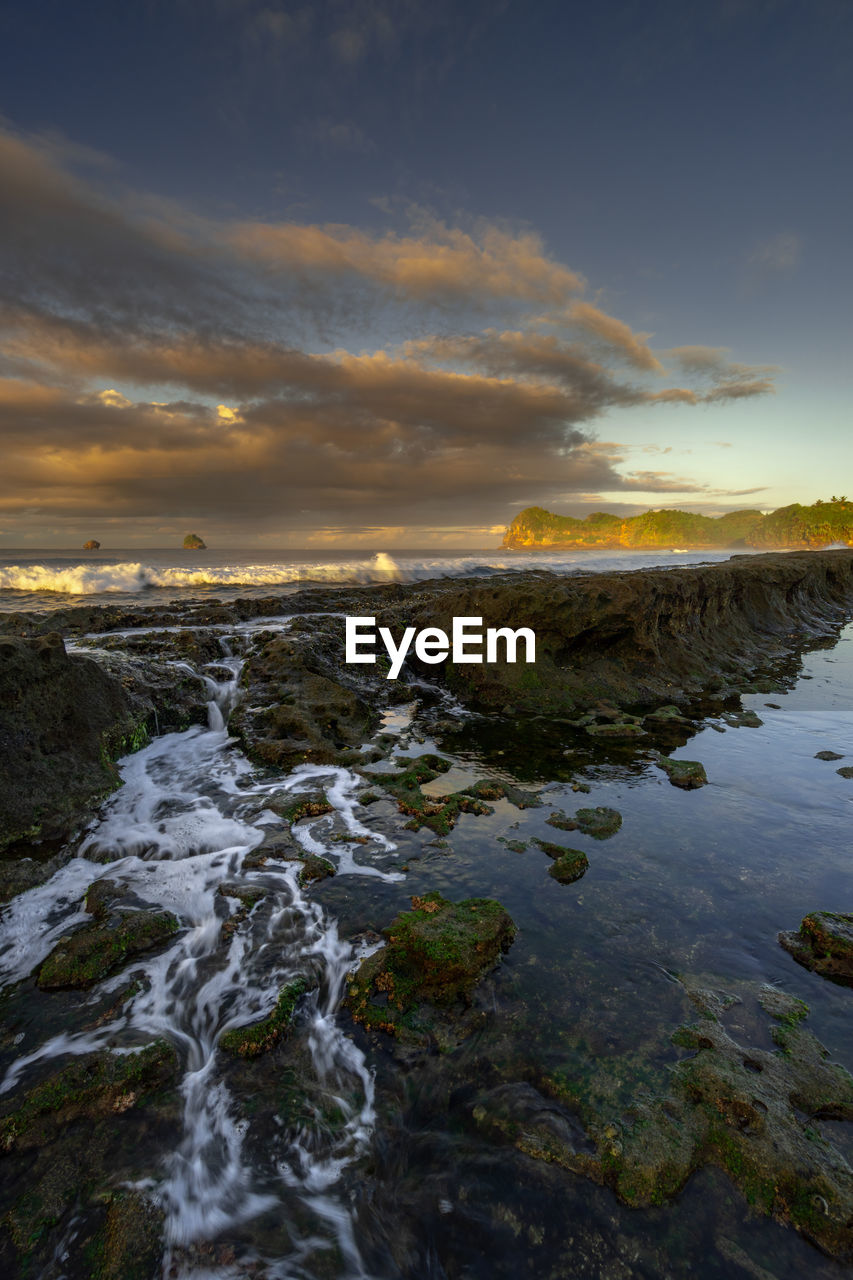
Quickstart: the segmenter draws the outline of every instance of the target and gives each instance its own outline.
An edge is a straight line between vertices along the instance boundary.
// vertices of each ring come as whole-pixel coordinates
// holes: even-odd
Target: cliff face
[[[655,548],[668,547],[703,549],[737,547],[811,549],[838,543],[853,545],[853,504],[844,499],[807,506],[794,504],[766,515],[754,510],[736,511],[715,519],[679,510],[650,511],[624,520],[605,512],[594,513],[582,520],[556,515],[537,506],[521,511],[506,531],[502,546],[511,549],[565,548]]]
[[[537,635],[536,664],[446,665],[443,677],[460,696],[488,708],[509,705],[527,711],[570,714],[605,698],[621,706],[683,702],[704,691],[736,691],[756,673],[799,648],[808,637],[827,633],[853,611],[853,551],[838,551],[737,557],[721,564],[570,577],[541,572],[514,574],[492,579],[439,582],[408,590],[404,606],[384,611],[392,625],[439,626],[450,632],[453,616],[482,616],[484,627],[531,627]],[[432,680],[443,669],[423,668]]]

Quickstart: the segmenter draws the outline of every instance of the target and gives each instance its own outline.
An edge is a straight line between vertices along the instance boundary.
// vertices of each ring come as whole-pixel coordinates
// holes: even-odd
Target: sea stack
[[[189,550],[203,550],[207,549],[205,543],[201,537],[194,533],[185,536],[183,543],[183,548]]]
[[[83,549],[87,551],[94,551],[99,550],[101,545],[99,541],[94,539],[90,539],[83,544]]]

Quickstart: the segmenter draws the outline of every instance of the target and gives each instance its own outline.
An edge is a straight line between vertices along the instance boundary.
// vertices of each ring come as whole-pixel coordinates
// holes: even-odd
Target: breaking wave
[[[0,560],[0,590],[14,607],[55,609],[57,596],[137,599],[143,593],[164,589],[176,594],[218,592],[231,599],[238,593],[289,592],[309,585],[341,586],[420,582],[435,578],[483,576],[514,570],[535,569],[567,574],[634,569],[672,565],[672,552],[533,551],[508,553],[499,550],[469,554],[432,552],[399,554],[394,558],[384,551],[365,559],[344,555],[324,561],[307,556],[243,563],[238,555],[212,564],[175,564],[156,552],[149,561],[78,561],[47,556],[38,560]],[[730,552],[688,552],[679,548],[679,565],[729,559]]]
[[[227,564],[192,568],[156,566],[139,562],[125,562],[95,565],[88,563],[53,565],[46,563],[0,565],[0,589],[30,592],[82,595],[141,592],[150,588],[184,589],[189,588],[248,586],[282,587],[296,583],[311,582],[366,584],[403,580],[405,576],[392,558],[383,552],[369,561],[316,564],[302,562],[235,565]]]

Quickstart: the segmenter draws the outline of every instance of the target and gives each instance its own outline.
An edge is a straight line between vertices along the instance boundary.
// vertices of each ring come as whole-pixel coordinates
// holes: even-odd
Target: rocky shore
[[[691,706],[753,689],[771,691],[790,676],[789,661],[799,652],[832,636],[853,606],[853,550],[737,557],[720,564],[567,577],[539,571],[409,585],[302,591],[292,596],[173,606],[165,610],[81,606],[46,615],[11,614],[0,618],[0,848],[25,838],[62,834],[117,782],[111,760],[148,740],[148,734],[204,719],[204,688],[198,677],[176,665],[182,658],[213,659],[220,650],[209,629],[265,617],[296,617],[285,637],[278,631],[256,634],[242,680],[248,693],[231,724],[251,758],[267,766],[344,759],[376,725],[380,708],[400,698],[405,680],[439,680],[465,704],[483,711],[573,719],[598,737],[639,737],[656,728],[688,725]],[[399,682],[387,681],[382,666],[346,666],[342,623],[345,614],[367,615],[400,632],[405,626],[451,628],[453,616],[480,616],[485,627],[531,627],[537,636],[537,663],[427,666],[410,657]],[[105,639],[97,664],[81,654],[67,655],[62,639],[136,629],[137,636]]]
[[[262,781],[255,797],[234,783],[221,861],[210,873],[217,964],[235,940],[267,943],[283,869],[298,867],[293,883],[340,918],[341,936],[357,939],[363,960],[341,979],[339,1017],[377,1074],[379,1139],[359,1188],[368,1222],[389,1197],[394,1223],[383,1261],[402,1276],[427,1274],[419,1230],[421,1182],[439,1185],[438,1127],[449,1124],[454,1144],[474,1143],[479,1169],[505,1167],[546,1206],[607,1192],[607,1214],[672,1205],[693,1179],[724,1174],[746,1213],[789,1225],[833,1260],[853,1261],[853,1179],[835,1131],[853,1119],[853,1079],[803,1024],[809,1011],[803,1000],[750,977],[717,977],[703,968],[698,921],[707,907],[719,928],[704,880],[719,851],[678,847],[677,860],[698,865],[680,900],[674,896],[675,865],[633,861],[638,832],[605,794],[577,799],[618,768],[657,779],[662,843],[673,841],[681,805],[712,820],[713,769],[674,756],[711,716],[720,732],[763,726],[739,696],[790,690],[809,651],[831,646],[853,611],[853,551],[739,557],[723,564],[570,577],[539,571],[410,585],[310,591],[269,599],[175,604],[166,609],[80,608],[44,615],[6,615],[0,626],[0,896],[5,902],[71,864],[81,830],[120,781],[114,760],[168,733],[211,723],[228,729]],[[0,1262],[15,1276],[55,1248],[75,1202],[78,1159],[87,1177],[81,1239],[104,1275],[159,1274],[163,1210],[134,1187],[159,1176],[159,1153],[178,1121],[179,1065],[173,1048],[159,1038],[121,1056],[102,1046],[19,1085],[0,1108]],[[85,864],[76,917],[10,996],[11,1021],[0,1027],[0,1050],[14,1063],[17,1028],[33,1016],[96,1028],[146,989],[146,973],[187,931],[176,901],[127,889],[118,871]],[[218,1036],[225,1077],[262,1133],[342,1126],[339,1102],[312,1073],[304,1010],[319,1000],[316,951],[306,968],[285,972],[273,1001]],[[387,667],[344,664],[344,615],[368,615],[399,633],[405,626],[450,628],[453,616],[482,616],[484,626],[535,629],[537,664],[435,667],[409,660],[398,682],[385,679]],[[803,915],[781,916],[769,937],[780,961],[841,1000],[853,979],[853,918],[807,902],[799,933],[775,934]],[[674,1255],[662,1248],[635,1272],[616,1230],[578,1227],[570,1262],[592,1277],[664,1274]],[[334,850],[381,847],[386,832],[407,851],[384,880],[340,876]],[[554,1229],[535,1209],[489,1223],[529,1255]],[[542,739],[561,789],[542,796],[511,765]],[[460,1192],[452,1221],[435,1228],[456,1242],[480,1227]],[[633,999],[638,958],[659,971],[652,1011]],[[106,843],[84,846],[89,862],[142,861],[148,854]],[[154,843],[178,806],[166,789],[145,830]],[[666,945],[688,959],[676,970],[653,959],[674,919],[681,934]],[[406,701],[419,707],[402,752],[392,719]],[[843,750],[817,752],[824,773],[844,787]],[[236,860],[235,813],[256,832],[258,844]],[[494,739],[490,756],[466,751],[465,724]],[[450,857],[455,837],[477,847],[476,871]],[[558,921],[553,953],[530,941]],[[618,923],[610,901],[620,891],[633,900]],[[531,886],[508,903],[512,872]],[[297,788],[282,789],[298,765],[310,770]],[[739,1263],[732,1276],[776,1274]],[[341,799],[339,774],[347,770],[354,790]],[[221,695],[232,675],[240,681],[233,700]],[[426,1179],[413,1153],[426,1142]],[[323,850],[301,834],[323,830]],[[557,1249],[543,1274],[560,1275]],[[466,1274],[459,1260],[443,1273]]]

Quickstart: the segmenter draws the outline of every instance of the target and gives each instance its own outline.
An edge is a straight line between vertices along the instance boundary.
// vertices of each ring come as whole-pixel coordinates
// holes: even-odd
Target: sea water
[[[559,573],[600,572],[724,561],[732,552],[564,551],[514,551],[500,550],[360,552],[207,550],[201,551],[142,549],[90,552],[4,548],[0,550],[0,611],[47,611],[71,604],[162,604],[173,600],[283,595],[308,585],[341,586],[425,581],[432,578],[488,575],[509,570],[546,569]]]

